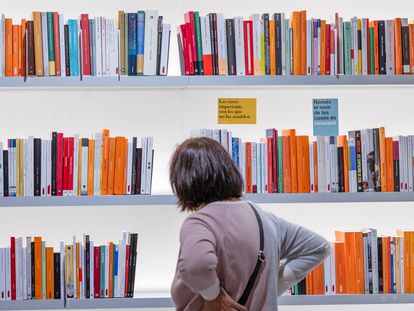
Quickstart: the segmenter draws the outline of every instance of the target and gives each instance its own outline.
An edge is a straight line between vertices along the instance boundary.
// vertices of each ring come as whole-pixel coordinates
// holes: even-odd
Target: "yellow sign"
[[[218,98],[218,124],[256,124],[256,98]]]

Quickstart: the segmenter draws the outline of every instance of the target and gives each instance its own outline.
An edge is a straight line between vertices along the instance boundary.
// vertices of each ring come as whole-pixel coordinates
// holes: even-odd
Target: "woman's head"
[[[204,137],[188,139],[178,146],[171,159],[170,168],[170,181],[173,192],[177,195],[180,207],[184,210],[193,211],[202,205],[217,201],[227,200],[241,197],[242,193],[243,181],[240,173],[238,169],[227,152],[219,143],[212,139]]]

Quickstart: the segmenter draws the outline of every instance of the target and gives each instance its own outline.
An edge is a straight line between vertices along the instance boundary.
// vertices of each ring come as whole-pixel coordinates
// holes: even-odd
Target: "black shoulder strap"
[[[259,273],[261,265],[265,260],[265,256],[263,251],[264,247],[264,238],[263,225],[260,217],[257,211],[252,204],[248,202],[248,203],[254,212],[255,215],[258,223],[259,228],[260,240],[260,248],[258,254],[257,262],[254,270],[241,297],[238,302],[239,304],[244,305],[245,305],[247,301],[251,291],[252,290]]]

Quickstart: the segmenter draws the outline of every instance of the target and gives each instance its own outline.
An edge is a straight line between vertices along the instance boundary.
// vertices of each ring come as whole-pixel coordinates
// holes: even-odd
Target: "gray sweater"
[[[259,247],[259,231],[256,217],[246,201],[225,201],[212,203],[189,215],[183,223],[180,234],[180,248],[176,271],[171,290],[172,297],[177,310],[201,310],[204,299],[210,300],[218,296],[220,285],[224,287],[233,299],[238,300],[243,292],[256,264]],[[277,297],[303,278],[316,266],[329,255],[329,244],[323,237],[303,227],[293,224],[262,210],[254,204],[262,220],[264,231],[264,250],[266,258],[254,287],[247,302],[246,306],[250,311],[269,310],[277,310]],[[279,264],[283,259],[284,265]]]

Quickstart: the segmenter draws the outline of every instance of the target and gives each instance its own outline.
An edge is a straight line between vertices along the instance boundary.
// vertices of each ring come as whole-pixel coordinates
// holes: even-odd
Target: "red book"
[[[68,185],[68,150],[69,144],[68,139],[69,138],[65,137],[63,139],[63,163],[63,194],[66,195],[67,195]]]
[[[187,26],[188,36],[187,36],[189,43],[191,47],[190,55],[194,56],[193,57],[192,62],[194,71],[190,74],[194,74],[196,69],[198,72],[198,58],[196,40],[195,28],[194,13],[193,11],[189,11],[184,15],[184,19]]]
[[[277,193],[278,191],[279,193],[278,182],[278,150],[277,152],[278,146],[278,133],[276,129],[273,129],[273,142],[272,146],[273,150],[272,149],[273,157],[273,177],[274,175],[273,182],[273,192]]]
[[[89,21],[88,14],[81,14],[80,24],[81,32],[81,41],[82,47],[81,45],[82,61],[82,71],[83,75],[91,75],[90,52],[90,42]]]
[[[253,22],[250,20],[246,21],[243,21],[244,33],[244,37],[245,59],[245,74],[248,75],[254,75],[254,65],[253,44]]]
[[[330,75],[331,73],[330,63],[331,51],[331,45],[330,47],[331,41],[331,26],[332,25],[328,24],[326,26],[326,40],[325,48],[326,46],[325,61],[325,73],[326,75]]]
[[[128,244],[126,247],[126,252],[125,269],[125,277],[124,296],[125,298],[128,297],[128,285],[129,267],[129,259],[130,247]]]
[[[330,58],[331,62],[330,66],[331,74],[334,70],[335,62],[335,31],[332,27],[331,29],[330,44],[331,60]]]
[[[57,143],[56,170],[56,195],[58,196],[62,196],[63,194],[63,146],[63,133],[58,133],[57,136]]]
[[[190,23],[186,23],[186,29],[185,27],[187,41],[187,45],[189,62],[189,67],[190,75],[194,75],[195,73],[194,59],[194,55],[192,39],[191,31],[191,27]]]
[[[74,164],[74,137],[69,137],[69,151],[68,160],[69,164],[68,183],[68,189],[71,194],[73,190],[73,182]]]
[[[59,16],[57,12],[53,12],[52,14],[53,20],[53,27],[54,41],[55,61],[55,75],[57,76],[61,76],[61,57],[60,52],[61,54],[60,47],[60,41]]]
[[[11,300],[16,300],[16,264],[15,255],[16,251],[15,244],[15,237],[11,237],[11,243],[10,254],[11,258],[10,258],[11,278]]]
[[[100,247],[98,246],[94,246],[94,298],[100,298]]]
[[[180,25],[181,32],[181,36],[183,51],[184,67],[185,71],[185,75],[190,75],[190,66],[189,53],[188,46],[187,31],[187,27],[184,23],[183,25]]]

